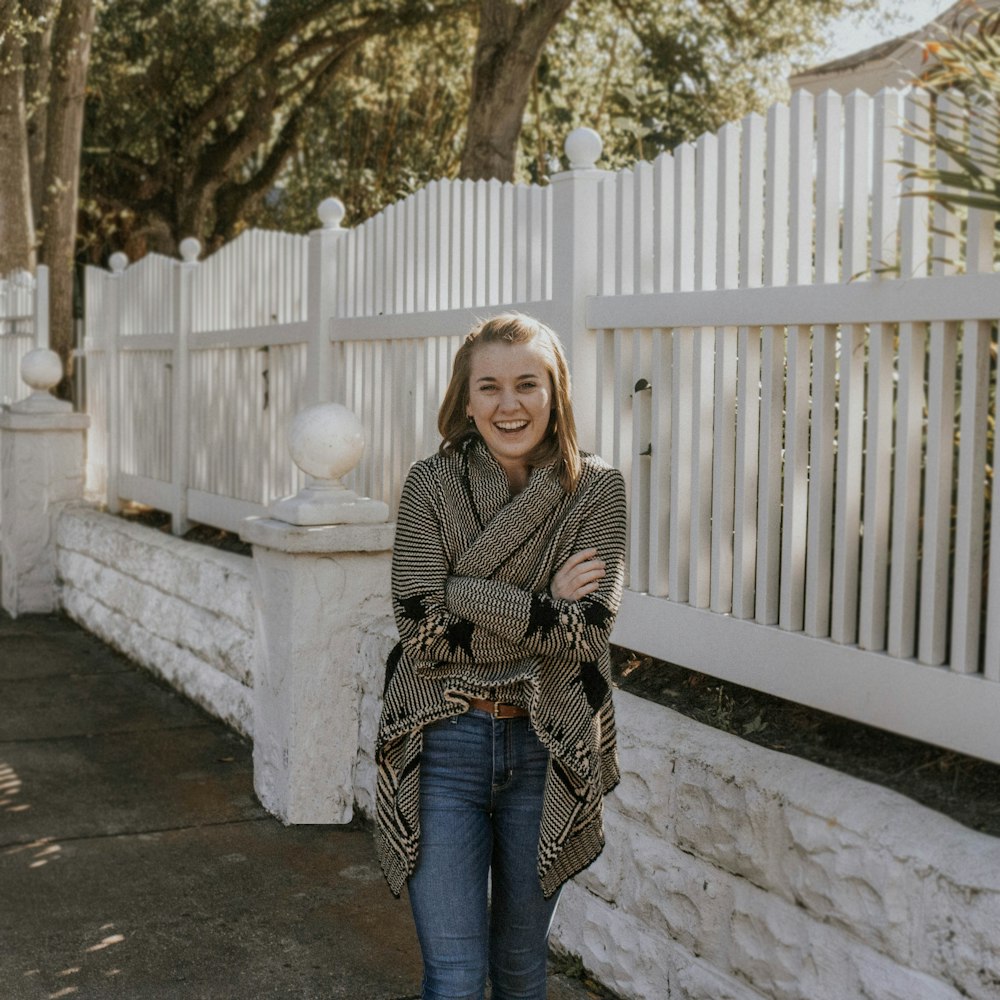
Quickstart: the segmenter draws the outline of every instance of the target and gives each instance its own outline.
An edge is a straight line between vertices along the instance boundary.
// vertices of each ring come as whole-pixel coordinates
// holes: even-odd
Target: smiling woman
[[[514,314],[492,318],[471,331],[458,353],[437,424],[443,438],[439,453],[412,466],[401,495],[393,555],[392,598],[400,639],[388,658],[378,741],[377,840],[384,872],[396,894],[406,881],[424,961],[424,1000],[447,996],[481,999],[489,977],[495,1000],[544,998],[548,929],[561,885],[596,858],[603,844],[602,798],[619,779],[612,700],[608,639],[622,594],[625,529],[624,484],[620,473],[577,447],[565,357],[554,332],[531,318]]]

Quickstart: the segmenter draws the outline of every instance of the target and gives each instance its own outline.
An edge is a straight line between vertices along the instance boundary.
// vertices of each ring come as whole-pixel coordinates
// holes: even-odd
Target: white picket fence
[[[49,347],[49,313],[48,268],[39,265],[35,276],[26,271],[19,271],[0,277],[0,405],[9,405],[29,395],[31,390],[20,378],[20,365],[22,357],[35,347]]]
[[[1000,762],[1000,585],[1000,546],[988,547],[985,526],[1000,519],[991,485],[988,423],[994,420],[1000,277],[994,270],[994,219],[976,211],[960,223],[920,198],[901,198],[899,161],[928,155],[898,126],[927,114],[909,98],[887,91],[877,97],[796,94],[793,101],[618,174],[592,169],[600,143],[577,132],[566,143],[571,168],[540,187],[440,180],[348,232],[334,203],[321,205],[323,227],[307,238],[250,231],[201,264],[153,258],[112,271],[87,270],[88,407],[93,418],[92,485],[106,489],[111,508],[129,498],[171,511],[178,532],[190,518],[230,529],[298,486],[281,434],[300,406],[331,397],[355,409],[369,433],[369,447],[351,485],[393,505],[408,463],[436,448],[436,413],[460,339],[475,319],[511,307],[539,316],[562,333],[569,352],[582,440],[624,470],[630,490],[629,580],[614,641],[732,681]]]

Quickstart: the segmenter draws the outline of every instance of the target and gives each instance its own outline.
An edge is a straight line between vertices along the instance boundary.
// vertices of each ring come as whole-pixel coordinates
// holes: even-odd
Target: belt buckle
[[[502,708],[502,704],[498,701],[493,701],[493,715],[494,719],[498,720],[502,720],[503,716],[501,713]]]

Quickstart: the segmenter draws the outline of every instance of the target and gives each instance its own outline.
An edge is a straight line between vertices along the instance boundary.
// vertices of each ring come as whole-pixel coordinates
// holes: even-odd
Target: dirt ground
[[[615,682],[620,688],[663,705],[691,718],[770,749],[789,753],[895,790],[978,831],[1000,838],[1000,766],[899,736],[727,682],[617,647],[613,649]],[[199,525],[188,531],[185,539],[249,555],[250,547],[230,533]],[[169,532],[170,515],[143,507],[126,510],[126,518]]]

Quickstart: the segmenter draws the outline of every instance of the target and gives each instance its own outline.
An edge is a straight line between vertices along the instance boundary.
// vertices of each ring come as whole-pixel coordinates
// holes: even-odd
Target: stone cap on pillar
[[[12,430],[75,430],[88,428],[90,421],[89,415],[74,412],[71,403],[55,398],[49,391],[59,383],[63,375],[62,361],[55,352],[43,347],[29,352],[22,358],[20,366],[21,379],[34,391],[30,396],[13,404],[0,414],[0,426]]]
[[[42,347],[29,352],[23,356],[20,366],[21,379],[34,391],[30,396],[12,405],[11,410],[18,413],[52,413],[72,411],[72,406],[69,402],[55,398],[50,391],[59,383],[63,376],[63,365],[58,353]]]
[[[309,478],[307,485],[296,494],[273,502],[267,518],[247,518],[239,535],[244,541],[290,552],[382,551],[391,548],[394,526],[388,523],[388,507],[384,502],[360,496],[343,485],[340,479],[356,467],[364,449],[364,434],[361,422],[353,412],[339,403],[319,403],[300,411],[294,419],[288,437],[289,450],[296,464]]]
[[[288,438],[289,450],[296,465],[310,477],[311,481],[295,495],[278,500],[271,504],[270,513],[273,518],[297,525],[358,524],[383,523],[388,520],[388,508],[385,503],[360,496],[342,484],[341,478],[356,467],[364,451],[364,432],[361,422],[353,412],[340,404],[331,402],[313,405],[299,412],[293,420]]]

